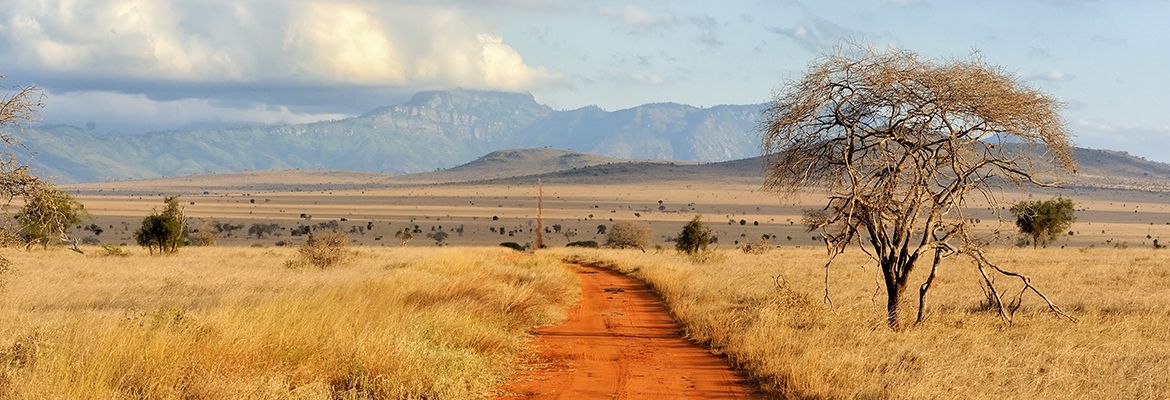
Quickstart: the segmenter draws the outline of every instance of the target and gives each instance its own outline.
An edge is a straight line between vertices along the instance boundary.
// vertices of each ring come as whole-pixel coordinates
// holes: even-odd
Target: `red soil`
[[[745,399],[754,397],[733,370],[720,358],[681,337],[678,326],[664,307],[644,285],[626,276],[601,268],[575,265],[581,285],[581,301],[570,310],[568,319],[561,325],[542,328],[535,332],[537,338],[533,345],[539,366],[536,370],[516,377],[503,390],[508,394],[502,398],[525,399]]]

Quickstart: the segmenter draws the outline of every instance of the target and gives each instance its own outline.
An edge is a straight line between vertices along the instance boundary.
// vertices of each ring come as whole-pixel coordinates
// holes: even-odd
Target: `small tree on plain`
[[[0,94],[0,205],[8,205],[18,198],[26,200],[40,187],[47,184],[31,173],[28,166],[17,160],[10,148],[19,144],[16,138],[10,135],[11,132],[19,132],[18,128],[35,120],[38,113],[43,107],[43,94],[34,86],[17,86],[13,92]],[[16,239],[17,235],[6,225],[0,235],[0,245],[6,245],[9,239]],[[4,257],[0,257],[0,284],[3,284],[4,273],[10,270],[11,262]],[[2,81],[4,75],[0,75]]]
[[[403,228],[403,229],[395,233],[395,238],[399,239],[400,243],[400,246],[406,246],[414,238],[414,234],[410,228]]]
[[[168,254],[175,253],[179,247],[186,244],[185,239],[188,235],[186,224],[186,218],[177,196],[165,197],[165,208],[161,213],[156,211],[144,218],[140,227],[134,234],[137,244],[147,248],[152,255],[156,248],[160,254]]]
[[[693,255],[707,250],[709,244],[713,243],[713,237],[712,230],[702,222],[701,216],[696,215],[692,220],[685,225],[679,235],[674,240],[676,249],[689,255]]]
[[[1067,230],[1076,219],[1074,205],[1071,199],[1058,197],[1054,199],[1039,201],[1022,201],[1012,206],[1010,210],[1016,219],[1016,224],[1020,232],[1031,236],[1033,247],[1046,246],[1050,241],[1054,240]]]
[[[70,227],[80,222],[86,215],[83,205],[75,200],[68,194],[46,184],[40,184],[29,194],[24,205],[16,217],[19,222],[22,235],[25,239],[27,249],[38,244],[46,248],[52,240],[70,241],[67,232]]]
[[[627,221],[615,223],[608,231],[605,245],[609,247],[622,249],[627,248],[635,248],[640,249],[644,252],[646,247],[650,244],[651,230],[648,226],[642,223]]]
[[[1060,168],[1075,170],[1068,135],[1061,120],[1057,100],[1037,90],[1025,87],[1017,78],[977,59],[935,63],[904,50],[855,49],[852,55],[841,52],[827,56],[811,66],[805,77],[780,92],[765,111],[761,127],[768,169],[765,186],[790,195],[813,188],[828,191],[824,208],[809,213],[806,224],[820,232],[830,256],[825,268],[827,274],[833,259],[853,243],[878,263],[887,296],[887,323],[894,331],[902,326],[901,303],[911,275],[921,256],[931,259],[930,272],[919,289],[918,323],[922,321],[927,294],[942,258],[959,254],[970,256],[980,272],[985,289],[995,294],[994,310],[1008,322],[1026,292],[1036,293],[1057,316],[1068,316],[1022,275],[1003,269],[990,261],[969,227],[966,196],[973,192],[995,203],[994,186],[999,180],[1020,184],[1053,185],[1036,179],[1032,159],[1040,159],[1031,150],[1044,150]],[[990,272],[1020,279],[1023,287],[1005,307]],[[829,300],[826,278],[825,301]]]

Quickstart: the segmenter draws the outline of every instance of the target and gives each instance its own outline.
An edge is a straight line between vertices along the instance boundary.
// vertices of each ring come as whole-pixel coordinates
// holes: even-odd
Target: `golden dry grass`
[[[728,251],[702,265],[674,253],[604,250],[555,250],[557,254],[609,266],[645,280],[659,292],[690,337],[726,353],[769,393],[782,398],[1021,398],[1165,398],[1170,391],[1170,263],[1170,252],[1147,249],[1003,249],[991,253],[1004,267],[1029,274],[1042,289],[1081,320],[1078,324],[1052,318],[1032,297],[1009,326],[979,306],[983,298],[974,266],[957,260],[944,263],[931,293],[927,323],[897,334],[886,328],[884,319],[885,295],[879,289],[877,268],[857,253],[840,257],[830,278],[834,307],[822,304],[824,251],[808,249],[777,249],[757,256]],[[915,305],[904,306],[911,320]],[[923,279],[923,270],[914,279]]]
[[[3,252],[18,268],[0,297],[0,397],[20,399],[181,399],[476,398],[489,394],[510,372],[526,341],[525,329],[559,320],[565,307],[577,298],[576,279],[551,256],[521,257],[505,249],[391,249],[359,250],[346,265],[326,270],[283,268],[293,249],[217,248],[187,248],[170,257],[149,257],[136,248],[130,257],[101,257],[97,248],[87,257],[63,250]]]

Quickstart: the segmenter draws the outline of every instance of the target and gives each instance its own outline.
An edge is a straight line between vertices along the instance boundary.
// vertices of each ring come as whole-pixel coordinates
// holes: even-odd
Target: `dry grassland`
[[[576,278],[552,256],[520,257],[505,249],[362,249],[349,264],[328,270],[283,268],[295,251],[288,249],[227,248],[187,248],[172,256],[150,257],[137,248],[130,257],[83,256],[63,250],[33,251],[3,250],[16,266],[0,299],[0,397],[19,399],[248,399],[473,398],[490,394],[509,372],[527,340],[528,327],[556,322],[577,296]]]
[[[532,242],[536,205],[536,183],[525,185],[450,185],[308,192],[256,193],[235,191],[185,194],[181,199],[194,228],[215,221],[245,225],[231,237],[221,236],[221,244],[248,245],[298,244],[305,239],[288,234],[294,228],[334,221],[345,231],[363,229],[349,234],[356,243],[368,246],[397,246],[393,235],[404,228],[418,226],[421,232],[409,246],[434,246],[424,235],[439,228],[451,234],[447,243],[464,246],[495,246],[502,242]],[[807,193],[791,198],[779,198],[775,193],[759,190],[759,180],[728,179],[720,181],[647,182],[603,184],[546,184],[544,188],[544,227],[560,226],[576,235],[546,234],[546,243],[555,247],[579,240],[605,241],[596,227],[622,221],[646,222],[654,231],[654,243],[670,247],[664,238],[673,236],[697,213],[714,229],[723,246],[756,241],[767,235],[769,245],[821,247],[820,236],[808,233],[801,223],[804,210],[824,207],[824,193]],[[1067,196],[1076,203],[1078,221],[1072,226],[1073,236],[1063,235],[1052,246],[1089,247],[1151,247],[1153,238],[1170,243],[1170,193],[1070,189],[1050,192],[1003,192],[1003,207],[1017,201]],[[75,237],[93,239],[108,244],[134,244],[132,234],[152,208],[161,207],[164,195],[178,193],[161,189],[143,195],[110,188],[100,193],[89,191],[77,197],[94,217],[93,222],[106,230],[100,237],[87,232],[74,232]],[[999,229],[1010,236],[1016,229],[1011,223],[998,221],[1012,216],[1004,209],[994,212],[974,203],[968,216],[981,219],[974,229],[985,234]],[[262,238],[244,234],[254,223],[277,223],[282,230]],[[1016,238],[1007,236],[998,246],[1013,246]],[[94,187],[127,183],[100,183]]]
[[[557,254],[614,268],[645,280],[657,290],[692,338],[727,354],[769,393],[782,398],[907,398],[930,399],[961,398],[1165,398],[1170,391],[1170,252],[1147,249],[1000,249],[991,254],[1002,266],[1031,275],[1038,286],[1081,320],[1077,323],[1054,319],[1032,297],[1009,326],[984,309],[976,269],[964,260],[945,261],[931,293],[927,322],[899,334],[888,330],[884,322],[885,301],[876,267],[855,250],[839,258],[829,280],[834,306],[822,304],[824,250],[783,249],[756,256],[726,251],[704,265],[670,252],[556,250]],[[903,306],[912,320],[915,306]],[[917,301],[916,290],[906,296]],[[1000,286],[1011,281],[998,279]]]

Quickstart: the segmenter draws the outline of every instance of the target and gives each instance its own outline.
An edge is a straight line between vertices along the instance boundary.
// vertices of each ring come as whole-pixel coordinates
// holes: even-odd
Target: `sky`
[[[285,124],[344,118],[405,100],[419,90],[466,88],[530,92],[541,102],[561,110],[593,105],[612,110],[654,102],[676,102],[700,106],[765,103],[787,82],[800,78],[810,63],[845,41],[873,46],[905,49],[939,60],[967,57],[974,53],[1065,102],[1065,120],[1078,145],[1121,150],[1160,161],[1170,161],[1170,27],[1170,0],[1032,0],[998,1],[888,0],[821,1],[667,1],[456,0],[324,1],[300,0],[5,0],[0,15],[0,91],[32,83],[44,90],[46,106],[38,123],[88,125],[105,132],[135,132],[244,123]]]

